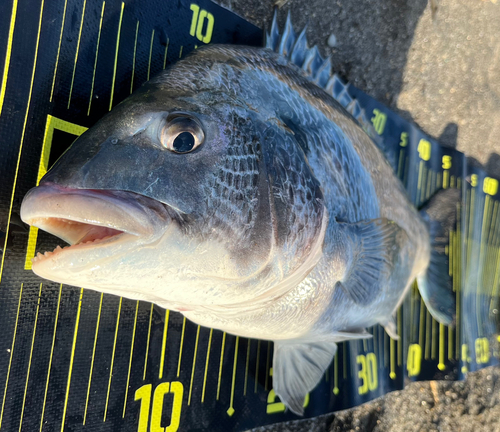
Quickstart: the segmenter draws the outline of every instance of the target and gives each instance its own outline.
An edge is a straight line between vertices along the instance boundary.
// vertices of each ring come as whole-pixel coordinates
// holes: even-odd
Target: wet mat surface
[[[2,139],[0,166],[0,226],[3,246],[0,276],[0,398],[0,427],[5,430],[121,430],[125,431],[190,430],[240,430],[260,425],[294,419],[274,395],[271,376],[272,344],[266,341],[248,340],[194,325],[179,314],[158,309],[147,304],[44,281],[30,271],[30,260],[36,252],[50,250],[58,244],[52,236],[26,227],[18,220],[21,199],[73,140],[150,77],[203,43],[242,43],[261,46],[263,32],[228,11],[208,2],[173,2],[65,1],[48,2],[14,0],[0,4],[0,128]],[[356,405],[403,386],[404,379],[461,378],[466,371],[498,363],[498,310],[500,223],[498,212],[498,180],[468,165],[464,154],[445,148],[382,105],[339,79],[333,94],[346,107],[356,98],[379,134],[393,169],[404,183],[414,204],[421,205],[439,188],[460,187],[464,200],[457,210],[460,220],[447,249],[457,302],[457,327],[448,328],[431,319],[415,287],[396,316],[399,341],[391,340],[381,327],[370,328],[373,339],[342,344],[319,387],[309,395],[305,415],[310,417]]]

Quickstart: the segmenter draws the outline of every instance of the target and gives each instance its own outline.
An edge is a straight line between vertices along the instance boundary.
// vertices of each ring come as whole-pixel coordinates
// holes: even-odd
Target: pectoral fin
[[[332,342],[304,343],[289,341],[275,341],[274,346],[273,375],[273,387],[276,394],[287,407],[293,412],[298,415],[303,415],[303,406],[306,395],[318,384],[326,369],[330,364],[337,350],[337,345]]]
[[[347,295],[358,305],[370,305],[379,295],[385,281],[393,269],[403,236],[406,238],[406,232],[395,223],[384,218],[354,224],[338,224],[340,231],[339,235],[343,237],[347,248],[346,252],[350,257],[351,261],[344,278],[338,282]]]

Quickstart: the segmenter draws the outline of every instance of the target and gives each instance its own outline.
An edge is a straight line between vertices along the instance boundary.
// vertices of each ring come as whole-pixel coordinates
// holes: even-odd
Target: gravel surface
[[[487,170],[489,174],[500,178],[500,0],[433,0],[437,10],[426,0],[281,0],[280,20],[282,25],[289,9],[296,29],[308,24],[308,41],[319,46],[321,53],[331,55],[335,71],[358,87],[387,105],[404,117],[414,121],[425,131],[447,146],[455,147]],[[470,374],[465,382],[425,382],[409,384],[404,391],[395,392],[356,408],[316,418],[255,429],[254,432],[315,431],[365,431],[500,431],[500,371],[494,367]],[[217,0],[221,4],[261,27],[269,26],[275,0]]]

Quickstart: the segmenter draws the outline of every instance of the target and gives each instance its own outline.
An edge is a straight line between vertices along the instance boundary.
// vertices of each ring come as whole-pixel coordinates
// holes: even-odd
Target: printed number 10
[[[183,385],[179,382],[165,382],[159,384],[156,388],[154,392],[151,417],[150,432],[174,432],[178,430],[180,422],[183,396]],[[135,393],[135,401],[141,400],[139,416],[138,432],[148,432],[149,415],[151,408],[151,402],[152,384],[141,386]],[[167,393],[173,393],[173,400],[170,425],[166,427],[161,426],[162,415],[164,402],[164,398]]]
[[[210,43],[212,36],[214,24],[214,16],[206,10],[202,9],[196,4],[192,3],[189,8],[193,11],[193,15],[190,30],[190,36],[196,36],[196,38],[206,44]],[[205,32],[203,34],[203,28],[205,24],[205,21],[207,21]]]

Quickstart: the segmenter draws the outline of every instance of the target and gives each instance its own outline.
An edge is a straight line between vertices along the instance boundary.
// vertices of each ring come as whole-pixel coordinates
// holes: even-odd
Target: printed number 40
[[[202,9],[196,4],[190,4],[190,8],[193,12],[192,20],[190,30],[190,36],[196,36],[196,38],[206,44],[210,43],[212,36],[214,24],[214,16],[206,10]],[[204,25],[206,20],[206,25],[205,32],[203,32]]]
[[[183,386],[181,382],[165,382],[159,384],[156,388],[154,392],[151,417],[150,432],[174,432],[178,430],[180,422],[183,396]],[[151,408],[151,402],[152,384],[141,386],[135,393],[135,401],[141,400],[139,416],[138,432],[148,432],[149,415]],[[169,393],[173,394],[173,399],[170,424],[166,427],[162,427],[161,422],[165,395]]]

